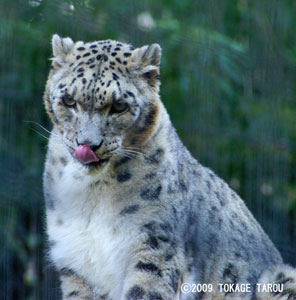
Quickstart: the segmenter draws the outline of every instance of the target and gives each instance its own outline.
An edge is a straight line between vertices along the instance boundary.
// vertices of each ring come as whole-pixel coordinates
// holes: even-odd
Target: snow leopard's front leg
[[[93,300],[93,292],[89,285],[87,285],[85,281],[77,275],[76,276],[75,272],[69,269],[65,268],[63,268],[60,272],[61,288],[62,290],[63,300]]]
[[[120,300],[175,300],[179,299],[180,284],[181,278],[185,264],[181,249],[177,247],[178,243],[175,241],[175,237],[171,231],[171,227],[168,223],[156,222],[153,221],[142,226],[146,234],[142,235],[137,248],[129,264],[127,271],[122,295]]]

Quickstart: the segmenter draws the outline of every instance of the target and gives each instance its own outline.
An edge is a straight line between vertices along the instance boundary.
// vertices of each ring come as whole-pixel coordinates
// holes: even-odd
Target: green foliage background
[[[184,143],[201,163],[211,168],[229,183],[242,197],[281,252],[286,262],[296,266],[296,128],[295,124],[296,106],[295,73],[296,61],[296,2],[292,0],[181,0],[141,0],[108,0],[70,1],[48,0],[0,0],[0,213],[0,299],[58,299],[59,291],[54,272],[45,257],[44,214],[42,191],[42,172],[47,140],[38,134],[49,136],[35,124],[26,121],[34,121],[50,129],[51,125],[44,111],[42,97],[51,57],[50,38],[55,33],[85,41],[111,38],[131,43],[135,46],[157,42],[163,47],[161,96]]]

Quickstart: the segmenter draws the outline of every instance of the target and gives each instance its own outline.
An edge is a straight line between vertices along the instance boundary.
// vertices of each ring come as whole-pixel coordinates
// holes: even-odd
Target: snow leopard
[[[43,180],[46,209],[46,229],[48,240],[48,256],[60,275],[62,299],[85,300],[168,300],[219,299],[296,299],[296,272],[291,266],[284,265],[280,254],[236,192],[210,169],[201,165],[190,153],[182,143],[159,96],[161,48],[157,43],[136,48],[128,44],[112,40],[85,42],[60,37],[56,33],[52,39],[53,57],[44,95],[45,108],[53,124],[48,146]],[[232,292],[221,290],[221,284],[249,284],[252,290],[245,292]],[[271,291],[258,292],[255,287],[259,284],[277,283],[283,286],[282,292]],[[191,288],[200,284],[209,290],[198,291]],[[189,285],[189,290],[184,290],[184,284]]]

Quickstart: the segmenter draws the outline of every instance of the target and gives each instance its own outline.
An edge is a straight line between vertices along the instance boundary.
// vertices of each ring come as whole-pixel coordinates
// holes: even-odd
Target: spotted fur
[[[53,124],[44,171],[44,193],[46,201],[46,216],[50,258],[60,273],[63,299],[138,300],[232,299],[255,299],[255,293],[240,295],[222,294],[216,291],[211,294],[181,293],[180,288],[181,283],[213,283],[215,287],[220,283],[251,283],[253,287],[257,281],[279,280],[288,285],[282,299],[294,299],[295,291],[293,269],[286,271],[280,255],[236,193],[224,182],[211,171],[198,163],[190,154],[180,141],[159,96],[159,68],[161,53],[160,45],[155,44],[134,49],[131,45],[109,40],[86,43],[80,41],[75,43],[69,38],[61,38],[56,34],[52,39],[53,50],[52,66],[44,95],[45,106]],[[79,144],[89,145],[100,159],[97,163],[84,165],[74,158],[73,153]],[[256,299],[272,296],[278,299],[280,295],[261,296]]]

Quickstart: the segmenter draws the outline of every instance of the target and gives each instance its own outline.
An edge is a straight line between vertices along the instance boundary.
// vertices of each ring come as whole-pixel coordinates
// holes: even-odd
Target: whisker
[[[118,150],[122,152],[121,153],[129,154],[130,155],[136,156],[140,153],[137,153],[129,151],[122,149]]]
[[[144,150],[137,148],[139,149],[136,148],[122,147],[121,148],[128,151],[132,151],[143,154],[144,155],[146,155],[145,151],[142,151]]]
[[[118,149],[117,152],[123,154],[129,155],[133,157],[137,156],[136,155],[135,153],[130,153],[126,151],[125,151],[122,149]]]
[[[39,132],[33,128],[29,128],[32,130],[42,137],[48,140],[49,140],[49,137],[46,136]]]
[[[133,157],[123,153],[115,152],[114,155],[117,156],[122,157],[135,158]]]
[[[148,156],[143,153],[138,151],[122,148],[121,148],[123,151],[128,153],[138,155],[139,154],[145,157],[146,157]]]
[[[38,126],[42,129],[48,133],[52,133],[50,131],[37,122],[33,121],[23,121],[26,123],[31,123]]]
[[[124,153],[132,154],[136,155],[141,154],[143,155],[143,153],[138,152],[124,149],[122,149]]]
[[[34,131],[35,132],[40,136],[48,140],[50,139],[50,138],[44,135],[35,129],[33,128],[29,128],[29,129]],[[63,145],[63,141],[59,138],[60,139],[56,140],[56,143]]]
[[[134,150],[144,150],[142,148],[136,147],[126,146],[122,146],[122,148]]]
[[[60,136],[58,135],[53,133],[47,129],[37,122],[33,121],[22,121],[26,123],[31,123],[38,126],[46,132],[55,136]]]

